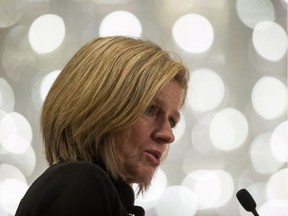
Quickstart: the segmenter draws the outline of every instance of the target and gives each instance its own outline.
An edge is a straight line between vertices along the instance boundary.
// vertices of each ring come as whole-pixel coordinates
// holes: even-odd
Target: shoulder
[[[121,213],[122,209],[117,192],[109,176],[101,167],[94,163],[77,161],[78,162],[67,162],[58,164],[50,167],[40,176],[36,180],[31,186],[25,195],[20,205],[19,212],[27,212],[34,208],[35,214],[36,215],[56,215],[95,215],[100,213],[98,212],[105,212],[105,215],[113,215],[114,209]],[[35,210],[36,205],[37,210]]]
[[[91,162],[79,161],[73,162],[66,162],[51,166],[35,181],[35,185],[39,182],[40,186],[44,181],[46,185],[50,185],[53,187],[58,186],[60,187],[65,186],[66,188],[70,186],[72,188],[76,187],[80,190],[88,190],[99,189],[99,185],[106,187],[113,187],[111,180],[106,171],[98,165]]]
[[[40,175],[32,184],[30,188],[30,191],[46,192],[51,189],[55,191],[55,189],[59,192],[65,190],[67,193],[69,189],[76,191],[84,191],[93,189],[98,190],[100,185],[107,187],[113,187],[111,180],[107,173],[99,166],[91,162],[77,161],[73,162],[65,162],[51,166]],[[56,189],[59,188],[59,190]]]
[[[106,172],[105,172],[103,168],[102,168],[98,165],[94,163],[85,161],[75,161],[71,162],[65,162],[54,165],[48,168],[43,174],[43,175],[47,175],[54,174],[64,175],[64,174],[69,176],[73,175],[84,174],[95,175],[101,175],[109,177],[108,176]]]

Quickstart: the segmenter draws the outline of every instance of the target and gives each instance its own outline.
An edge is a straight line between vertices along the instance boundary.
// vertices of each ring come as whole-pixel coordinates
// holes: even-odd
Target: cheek
[[[125,156],[132,156],[130,155],[134,153],[132,152],[135,152],[137,144],[137,140],[138,134],[135,133],[137,132],[132,129],[127,129],[122,131],[121,132],[117,137],[117,143],[118,151]]]
[[[147,139],[147,128],[145,122],[140,118],[139,120],[135,122],[132,126],[119,132],[117,136],[117,145],[119,148],[119,152],[120,152],[126,156],[130,156],[137,154],[138,151],[145,147],[144,144]]]

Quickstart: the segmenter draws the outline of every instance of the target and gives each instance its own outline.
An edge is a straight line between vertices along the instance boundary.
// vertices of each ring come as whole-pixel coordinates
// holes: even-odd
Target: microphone
[[[246,189],[240,189],[236,194],[236,196],[238,200],[245,210],[253,213],[254,216],[259,216],[259,215],[256,210],[256,203],[253,198],[250,194]]]

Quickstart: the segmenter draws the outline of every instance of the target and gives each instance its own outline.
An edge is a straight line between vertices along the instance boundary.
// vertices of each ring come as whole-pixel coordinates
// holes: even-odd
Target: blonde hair
[[[116,37],[96,38],[82,47],[67,64],[54,83],[47,96],[42,109],[41,126],[47,160],[50,165],[65,161],[74,161],[79,160],[90,161],[99,160],[105,164],[112,177],[121,177],[121,170],[118,164],[116,146],[115,133],[120,130],[133,124],[143,113],[158,92],[171,80],[175,80],[183,90],[184,97],[187,91],[188,71],[181,62],[172,59],[169,54],[153,43],[139,39],[118,36]]]

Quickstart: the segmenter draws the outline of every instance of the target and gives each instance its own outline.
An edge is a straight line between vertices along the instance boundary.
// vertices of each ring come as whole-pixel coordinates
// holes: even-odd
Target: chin
[[[142,177],[142,181],[140,183],[145,185],[149,185],[151,183],[153,176],[155,172],[155,170],[152,171],[154,172],[149,171],[151,172],[146,172],[141,175]]]
[[[155,168],[152,168],[150,165],[149,167],[141,168],[143,169],[138,168],[138,170],[132,174],[131,172],[130,177],[130,182],[128,179],[128,182],[133,183],[139,184],[148,185],[150,184],[155,172]]]

